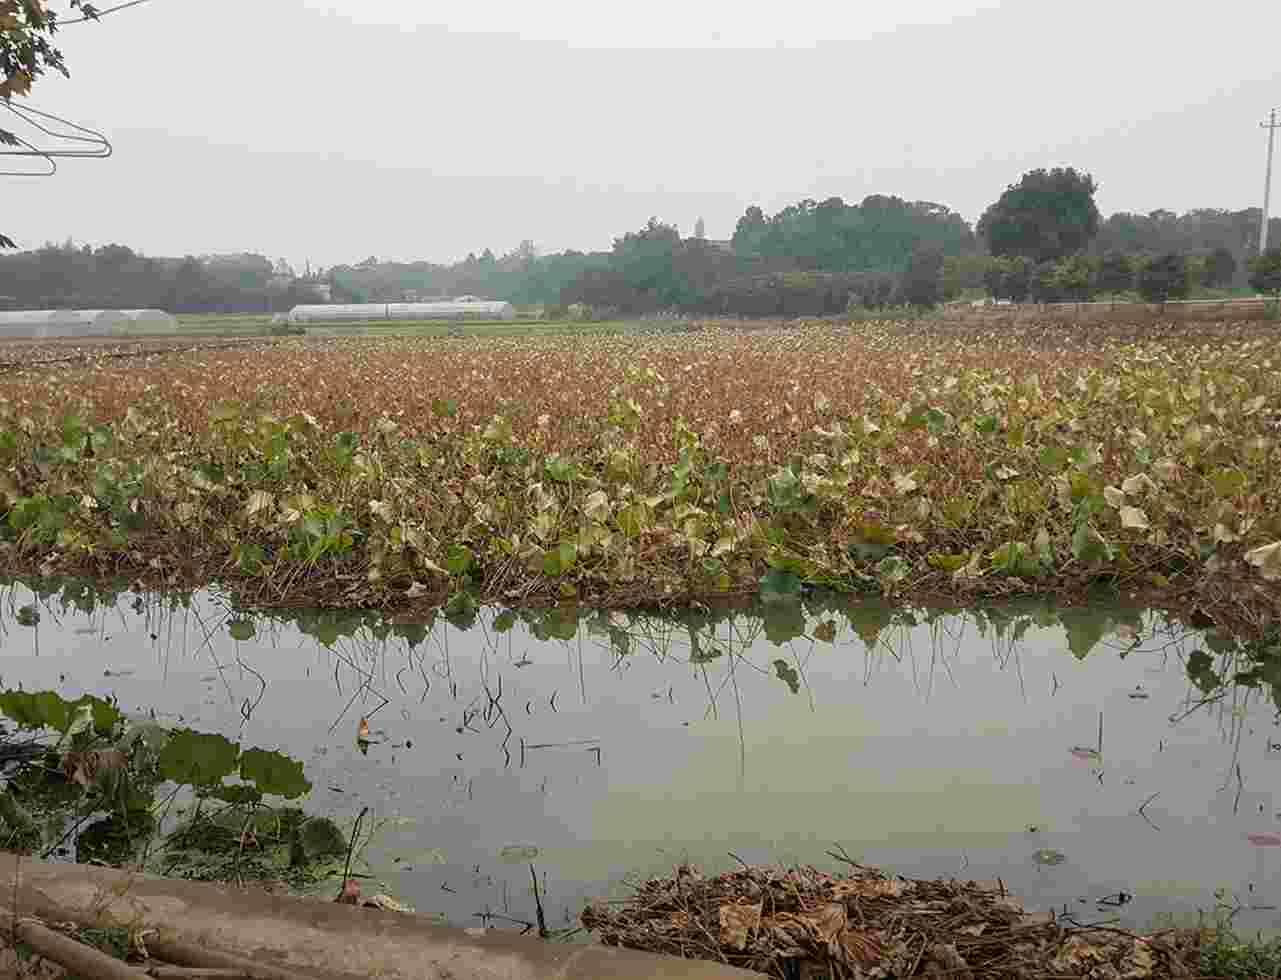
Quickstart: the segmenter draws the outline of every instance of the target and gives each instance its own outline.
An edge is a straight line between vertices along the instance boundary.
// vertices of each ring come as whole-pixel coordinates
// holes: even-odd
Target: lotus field
[[[11,572],[119,574],[154,585],[219,583],[246,601],[267,605],[405,606],[441,603],[461,615],[483,602],[572,601],[632,605],[751,595],[782,601],[812,587],[922,599],[1049,593],[1069,599],[1097,586],[1257,624],[1275,612],[1281,578],[1281,355],[1272,334],[1227,328],[1197,340],[1169,332],[1085,342],[1070,329],[1031,335],[872,323],[738,332],[713,328],[681,335],[460,338],[292,339],[244,347],[16,368],[0,375],[0,567]]]

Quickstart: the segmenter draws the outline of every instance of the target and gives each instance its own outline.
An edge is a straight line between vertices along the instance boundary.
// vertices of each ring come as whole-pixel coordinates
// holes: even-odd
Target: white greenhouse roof
[[[296,322],[353,321],[481,318],[486,319],[515,319],[515,310],[511,303],[499,301],[472,301],[468,300],[420,303],[308,304],[296,306],[289,314],[289,319]]]
[[[157,310],[41,310],[37,311],[0,311],[0,337],[19,338],[41,338],[87,336],[109,336],[117,332],[126,332],[130,323],[163,324],[176,329],[177,322],[170,314]]]

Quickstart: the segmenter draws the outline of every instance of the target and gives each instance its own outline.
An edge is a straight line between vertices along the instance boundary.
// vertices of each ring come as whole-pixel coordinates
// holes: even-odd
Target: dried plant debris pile
[[[850,875],[835,875],[812,869],[750,867],[710,878],[682,865],[674,876],[648,880],[623,904],[589,906],[581,922],[607,944],[686,958],[713,960],[782,979],[946,977],[956,980],[987,978],[1089,978],[1103,980],[1197,976],[1197,934],[1177,931],[1144,938],[1114,929],[1066,926],[1050,915],[1030,915],[997,884],[911,880],[856,866]]]

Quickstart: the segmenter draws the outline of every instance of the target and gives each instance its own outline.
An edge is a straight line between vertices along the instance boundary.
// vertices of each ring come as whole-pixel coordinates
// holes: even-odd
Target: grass
[[[574,336],[539,328],[523,336],[301,338],[247,348],[195,351],[69,368],[15,370],[0,378],[0,562],[6,570],[128,574],[174,585],[218,581],[256,603],[349,606],[576,600],[627,605],[758,594],[787,599],[812,586],[895,597],[1049,594],[1070,598],[1102,585],[1154,602],[1193,604],[1256,623],[1274,611],[1281,571],[1281,478],[1277,445],[1281,390],[1274,335],[1251,325],[1216,324],[1213,336],[1169,329],[973,331],[946,324],[870,322],[787,330]]]
[[[1232,980],[1268,980],[1272,978],[1281,978],[1281,938],[1267,939],[1260,937],[1250,939],[1244,938],[1228,930],[1215,930],[1201,946],[1200,969],[1204,976]]]

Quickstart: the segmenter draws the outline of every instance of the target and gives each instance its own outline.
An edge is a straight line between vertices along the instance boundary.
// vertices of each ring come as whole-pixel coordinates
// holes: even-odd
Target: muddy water
[[[123,707],[300,757],[314,786],[305,806],[348,822],[366,805],[379,828],[366,857],[387,891],[412,905],[469,925],[483,912],[533,919],[527,858],[533,856],[553,925],[568,921],[590,897],[619,893],[627,876],[663,873],[684,860],[718,871],[741,861],[834,864],[830,850],[910,875],[998,878],[1034,908],[1067,907],[1086,922],[1115,916],[1136,927],[1233,903],[1239,927],[1269,928],[1279,919],[1278,848],[1253,844],[1281,831],[1281,741],[1269,687],[1224,686],[1233,655],[1143,612],[1105,608],[1059,611],[1043,606],[926,612],[818,601],[680,619],[567,610],[524,614],[484,609],[471,623],[381,623],[378,618],[315,613],[273,618],[236,615],[215,595],[200,592],[186,600],[62,593],[41,599],[13,585],[0,615],[0,686],[117,696]],[[372,743],[361,748],[355,736],[366,717]]]

